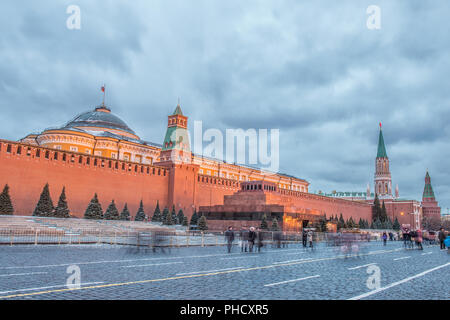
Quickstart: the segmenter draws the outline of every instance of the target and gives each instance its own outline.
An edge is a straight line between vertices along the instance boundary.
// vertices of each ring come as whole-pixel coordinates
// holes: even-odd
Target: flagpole
[[[103,100],[102,105],[105,106],[105,102],[106,88],[104,83],[103,90]]]

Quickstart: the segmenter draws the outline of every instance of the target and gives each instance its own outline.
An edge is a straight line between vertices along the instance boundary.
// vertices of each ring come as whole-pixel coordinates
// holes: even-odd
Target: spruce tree
[[[188,224],[188,218],[185,216],[183,217],[182,226],[186,226],[187,228]]]
[[[272,231],[279,231],[279,227],[277,218],[273,218],[272,225],[271,227]]]
[[[126,221],[130,221],[130,213],[127,207],[127,203],[125,203],[124,207],[120,215],[120,220]]]
[[[165,223],[166,219],[167,219],[167,215],[169,215],[169,211],[168,208],[164,208],[161,216],[161,220],[160,221],[164,223]]]
[[[164,222],[162,222],[166,225],[173,225],[174,223],[173,218],[172,220],[173,215],[170,213],[169,212],[166,216],[166,218]]]
[[[145,221],[146,216],[144,210],[143,206],[143,202],[141,199],[140,204],[140,206],[135,216],[135,221]]]
[[[361,217],[358,223],[359,230],[360,229],[364,229],[364,223],[362,219]]]
[[[177,224],[181,225],[184,219],[184,214],[182,210],[183,209],[180,209],[177,216]]]
[[[172,218],[172,223],[174,224],[178,224],[177,219],[177,217],[175,209],[175,205],[174,204],[171,212]]]
[[[372,208],[372,221],[374,221],[379,218],[380,218],[380,213],[381,209],[379,199],[377,194],[375,194],[374,204]]]
[[[202,215],[198,221],[198,229],[202,231],[204,231],[208,230],[207,221],[206,217]]]
[[[387,213],[384,201],[383,200],[382,205],[380,212],[380,217],[379,217],[381,222],[383,223],[387,222],[388,219],[387,214]]]
[[[161,212],[159,206],[159,201],[157,201],[157,205],[156,207],[152,218],[152,222],[160,222],[161,220]]]
[[[394,223],[393,224],[393,229],[397,231],[399,231],[401,226],[400,225],[398,220],[396,216]]]
[[[191,227],[193,225],[197,225],[198,221],[198,216],[195,208],[194,211],[194,212],[191,218],[190,223]]]
[[[326,219],[321,219],[319,223],[320,231],[323,232],[327,232],[327,223]]]
[[[65,187],[63,187],[61,194],[58,201],[57,207],[56,207],[54,212],[54,216],[60,218],[70,218],[70,212],[68,208],[65,192]]]
[[[261,221],[260,229],[265,230],[267,230],[268,229],[267,216],[268,215],[264,214]]]
[[[348,228],[355,228],[356,226],[356,224],[353,220],[351,216],[348,220],[347,225]]]
[[[376,219],[373,225],[374,225],[374,229],[382,229],[383,227],[383,225],[381,221],[379,220],[381,219]]]
[[[384,223],[384,228],[387,229],[391,229],[393,228],[393,224],[391,220],[388,218],[387,219]]]
[[[97,219],[95,220],[103,219],[103,213],[101,205],[99,202],[96,192],[94,196],[91,200],[85,212],[84,217],[86,219]]]
[[[34,210],[33,215],[33,216],[37,216],[48,217],[53,215],[54,209],[53,203],[50,195],[48,182],[44,187],[39,200]]]
[[[14,214],[14,210],[9,193],[9,188],[8,184],[6,184],[1,194],[0,195],[0,215],[12,215]]]
[[[119,220],[119,213],[114,201],[115,200],[112,200],[105,213],[103,218],[106,220]]]
[[[337,227],[338,229],[342,229],[346,227],[344,217],[343,219],[343,215],[341,212],[338,222]]]

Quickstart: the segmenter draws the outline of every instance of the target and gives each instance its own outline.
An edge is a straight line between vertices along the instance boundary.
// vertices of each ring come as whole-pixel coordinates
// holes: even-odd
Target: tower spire
[[[379,136],[378,147],[377,158],[387,158],[387,155],[384,140],[382,132],[382,128],[381,123],[380,121],[380,129]]]
[[[423,194],[423,200],[427,199],[430,200],[435,200],[435,197],[433,189],[431,183],[431,179],[428,170],[427,170],[425,178],[425,184]]]
[[[377,155],[375,163],[375,192],[379,198],[386,199],[392,199],[392,185],[391,176],[389,168],[389,159],[387,155],[383,135],[381,121],[379,134]]]

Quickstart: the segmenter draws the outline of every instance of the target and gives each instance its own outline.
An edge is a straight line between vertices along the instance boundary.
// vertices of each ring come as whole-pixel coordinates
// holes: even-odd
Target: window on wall
[[[129,161],[129,155],[124,155],[123,157],[125,161]]]
[[[91,150],[90,149],[86,149],[85,152],[87,154],[91,154]]]
[[[78,147],[74,146],[70,146],[70,151],[74,152],[78,152]]]
[[[95,156],[102,156],[102,151],[95,151]]]
[[[116,153],[111,153],[111,158],[116,159],[117,155]]]
[[[58,150],[61,150],[62,149],[61,145],[55,145],[54,148]]]

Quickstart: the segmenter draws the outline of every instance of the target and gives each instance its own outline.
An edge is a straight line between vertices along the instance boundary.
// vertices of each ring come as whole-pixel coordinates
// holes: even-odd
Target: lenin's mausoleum
[[[378,151],[375,163],[374,193],[370,192],[369,185],[365,194],[313,194],[308,191],[309,183],[302,179],[280,173],[268,175],[255,168],[233,164],[193,154],[190,148],[187,129],[188,120],[178,104],[173,114],[169,115],[166,135],[162,144],[153,143],[142,140],[125,122],[111,112],[107,106],[101,105],[93,110],[80,114],[63,126],[44,130],[38,134],[31,134],[17,142],[0,140],[0,186],[8,184],[16,215],[31,215],[45,183],[49,183],[52,199],[56,199],[64,186],[71,216],[82,218],[90,200],[96,192],[104,209],[114,199],[118,209],[127,203],[131,213],[135,213],[142,199],[147,215],[152,215],[158,201],[160,207],[180,209],[189,217],[195,209],[206,216],[210,228],[222,228],[226,225],[259,225],[262,215],[266,213],[269,223],[275,216],[286,230],[298,230],[303,222],[343,214],[344,219],[352,218],[357,222],[360,218],[371,221],[374,194],[385,203],[388,215],[393,221],[396,217],[401,224],[408,224],[417,229],[424,215],[440,218],[440,210],[434,196],[428,171],[426,175],[422,202],[398,198],[398,186],[393,194],[389,162],[381,129],[379,135]]]

